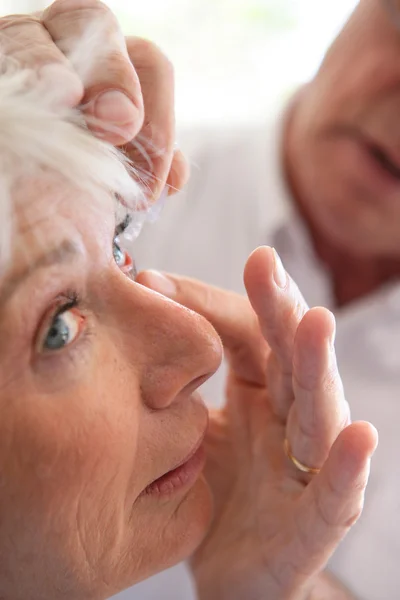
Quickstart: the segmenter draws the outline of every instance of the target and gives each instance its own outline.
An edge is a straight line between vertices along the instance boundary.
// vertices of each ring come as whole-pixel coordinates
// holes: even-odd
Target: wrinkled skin
[[[226,405],[222,410],[212,411],[206,445],[208,459],[205,473],[213,493],[215,505],[214,519],[207,538],[193,557],[192,566],[201,600],[233,600],[270,598],[300,600],[308,598],[334,597],[343,600],[353,598],[339,586],[320,575],[328,559],[360,514],[369,470],[369,459],[377,443],[376,432],[367,422],[349,425],[350,417],[336,363],[334,348],[334,319],[330,312],[320,308],[309,310],[297,287],[283,269],[275,253],[269,248],[259,248],[249,258],[245,271],[245,281],[252,309],[245,298],[189,279],[170,275],[167,286],[165,277],[151,271],[139,274],[138,280],[204,315],[215,327],[222,339],[229,364]],[[289,440],[292,452],[303,464],[322,469],[320,473],[311,477],[299,472],[284,454],[284,438]]]
[[[273,276],[275,260],[269,249],[262,249],[250,258],[246,271],[246,285],[255,314],[245,299],[176,278],[177,292],[158,291],[206,316],[206,320],[133,282],[120,271],[112,259],[113,213],[109,200],[83,199],[62,182],[33,182],[22,183],[18,195],[29,198],[36,219],[19,212],[20,234],[11,269],[23,268],[28,255],[21,249],[30,245],[29,260],[65,236],[79,249],[74,259],[57,266],[47,265],[2,307],[1,378],[2,427],[0,447],[4,489],[0,506],[3,530],[0,543],[3,595],[15,598],[102,598],[190,555],[208,533],[192,563],[201,599],[262,597],[268,589],[278,598],[307,598],[324,563],[359,514],[376,436],[369,424],[348,424],[348,415],[332,348],[333,318],[324,310],[308,312],[292,281],[277,289]],[[0,20],[0,37],[10,55],[35,69],[54,62],[70,76],[64,101],[72,105],[80,103],[90,119],[99,107],[93,99],[100,90],[121,89],[131,100],[122,123],[114,119],[124,111],[116,96],[108,115],[101,111],[104,127],[94,133],[108,136],[114,144],[125,145],[139,132],[150,142],[148,150],[164,149],[153,157],[150,197],[155,199],[166,184],[179,190],[188,174],[182,155],[173,151],[173,88],[170,64],[151,43],[132,39],[127,41],[128,58],[114,19],[105,6],[95,0],[59,0],[37,18],[11,17]],[[205,432],[209,415],[193,391],[217,367],[220,360],[220,341],[207,321],[213,322],[224,343],[231,362],[227,407],[212,416],[205,444],[207,452],[206,482],[200,475],[174,493],[159,497],[144,492],[149,483],[183,460]],[[84,82],[65,57],[73,48],[77,22],[81,29],[99,14],[107,19],[105,54]],[[73,323],[86,324],[75,342],[54,356],[43,352],[43,338],[56,305],[76,287],[83,297],[82,310],[71,309]],[[282,450],[286,435],[298,459],[323,469],[312,482],[300,476]],[[311,431],[306,428],[310,414],[317,414]],[[48,209],[57,197],[57,219]],[[60,70],[46,75],[54,86]],[[143,274],[138,282],[157,289]],[[141,160],[133,148],[126,148],[136,162]],[[104,69],[104,61],[115,61],[112,69]],[[350,479],[338,468],[345,462]]]
[[[0,597],[17,599],[104,598],[188,556],[201,541],[210,523],[212,504],[209,489],[201,475],[202,464],[179,486],[149,492],[148,485],[187,459],[206,431],[208,419],[207,409],[194,391],[219,365],[221,358],[220,340],[206,319],[133,282],[117,265],[113,257],[114,203],[108,196],[89,198],[55,176],[21,182],[16,195],[18,227],[14,240],[11,265],[1,279],[0,401],[2,416],[0,430],[1,497],[0,502]],[[69,327],[70,339],[59,349],[46,348],[45,342],[60,310],[64,325]]]

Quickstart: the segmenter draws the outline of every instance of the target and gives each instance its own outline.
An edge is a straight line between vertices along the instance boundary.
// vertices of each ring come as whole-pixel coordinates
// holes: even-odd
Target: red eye
[[[125,251],[123,251],[124,253],[125,260],[124,264],[120,266],[121,270],[126,274],[132,274],[132,273],[136,274],[136,271],[134,262],[131,256]]]
[[[113,246],[113,251],[114,259],[116,263],[122,272],[132,277],[136,277],[136,271],[135,264],[132,258],[129,253],[125,250],[121,248],[116,239],[114,239]]]

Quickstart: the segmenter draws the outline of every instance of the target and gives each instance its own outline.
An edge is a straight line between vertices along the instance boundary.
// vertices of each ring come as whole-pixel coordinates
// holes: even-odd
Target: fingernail
[[[379,440],[379,436],[378,431],[371,423],[370,426],[373,429],[375,437],[374,444],[374,445],[371,451],[370,458],[372,458],[378,446]]]
[[[165,296],[172,298],[176,295],[176,285],[172,280],[161,273],[154,270],[150,270],[146,272],[146,276],[147,286],[159,293]]]
[[[273,275],[275,282],[278,287],[282,289],[286,287],[287,281],[287,274],[284,268],[281,260],[278,254],[274,248],[272,248],[274,256],[274,270]]]
[[[119,125],[124,125],[133,121],[136,116],[137,110],[132,101],[123,93],[117,90],[111,90],[100,94],[96,99],[94,105],[94,114],[98,119]]]
[[[331,318],[332,323],[332,327],[333,329],[331,334],[328,339],[328,341],[331,350],[335,350],[336,330],[336,321],[334,315],[329,311]]]

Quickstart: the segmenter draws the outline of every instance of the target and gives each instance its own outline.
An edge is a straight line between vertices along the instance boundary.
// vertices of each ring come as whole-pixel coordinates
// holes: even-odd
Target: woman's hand
[[[42,13],[31,15],[13,15],[0,18],[0,43],[3,55],[23,67],[33,69],[45,84],[54,88],[62,102],[70,106],[80,106],[88,118],[88,124],[95,132],[115,145],[124,146],[125,151],[135,164],[148,191],[149,199],[156,199],[167,184],[171,192],[180,189],[187,180],[188,170],[182,154],[174,148],[174,90],[173,71],[170,63],[160,50],[152,43],[138,38],[125,39],[113,14],[103,3],[96,0],[57,0]]]
[[[245,270],[245,283],[253,311],[246,298],[188,279],[168,275],[170,289],[163,287],[163,278],[151,272],[141,274],[138,280],[203,315],[212,322],[222,338],[229,364],[226,405],[222,411],[212,411],[207,442],[208,461],[206,475],[215,497],[215,515],[209,534],[193,558],[192,566],[201,598],[224,600],[298,599],[313,598],[313,589],[330,556],[361,513],[371,456],[377,443],[376,431],[367,423],[351,423],[337,367],[333,342],[335,325],[333,315],[322,307],[309,310],[296,286],[283,269],[279,259],[271,248],[260,248],[251,255]],[[301,472],[285,454],[284,444],[286,438],[297,461],[321,471],[313,475]]]

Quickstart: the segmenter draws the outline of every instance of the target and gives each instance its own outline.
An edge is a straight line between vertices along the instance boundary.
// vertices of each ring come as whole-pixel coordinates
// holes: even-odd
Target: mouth
[[[143,495],[162,496],[168,496],[181,490],[190,488],[198,478],[203,470],[205,463],[205,450],[203,444],[206,431],[204,431],[192,449],[178,464],[158,478],[154,480],[146,487],[142,493]]]
[[[388,152],[381,148],[376,145],[370,145],[369,150],[372,156],[387,173],[398,180],[400,180],[400,167],[390,156]]]
[[[397,181],[400,181],[400,155],[398,158],[394,152],[378,142],[368,137],[363,136],[362,142],[368,153],[375,163],[384,173]]]

